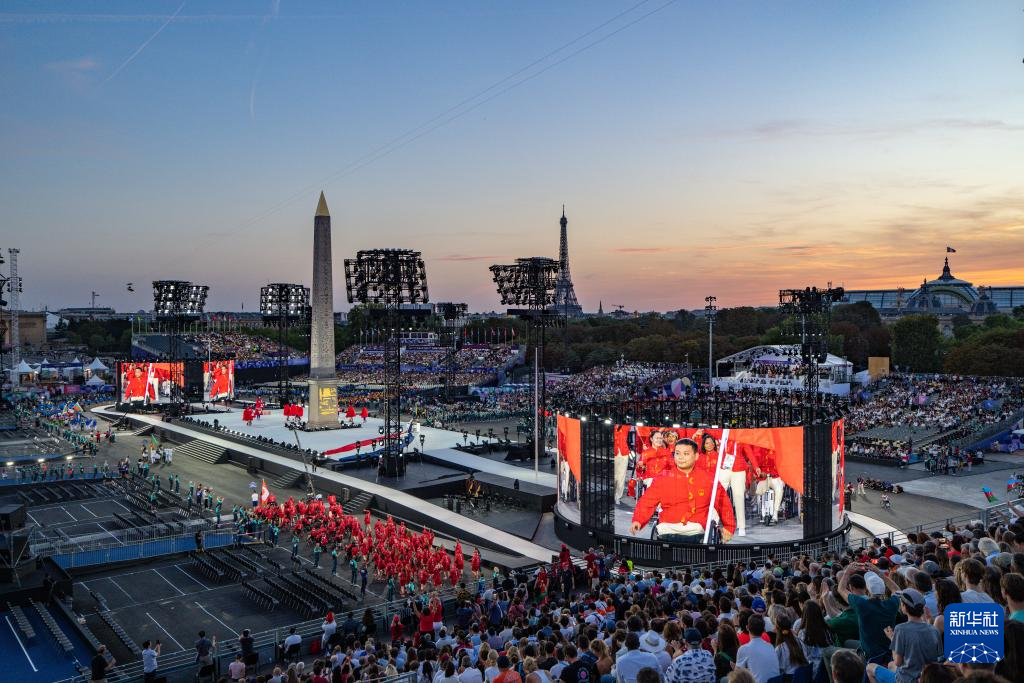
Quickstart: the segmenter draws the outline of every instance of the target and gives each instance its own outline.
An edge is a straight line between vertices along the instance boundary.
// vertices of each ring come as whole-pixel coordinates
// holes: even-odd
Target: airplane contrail
[[[145,41],[123,62],[101,83],[101,85],[109,82],[115,77],[126,67],[180,14],[187,0],[183,0],[175,12]]]

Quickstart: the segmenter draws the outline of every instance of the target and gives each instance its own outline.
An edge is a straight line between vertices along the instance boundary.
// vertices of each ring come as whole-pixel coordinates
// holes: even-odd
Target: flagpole
[[[715,508],[718,493],[719,475],[727,442],[730,429],[726,428],[723,431],[719,446],[718,458],[713,479],[711,499],[709,503],[708,515],[706,521],[703,539],[702,543],[707,544],[710,532],[710,526]]]

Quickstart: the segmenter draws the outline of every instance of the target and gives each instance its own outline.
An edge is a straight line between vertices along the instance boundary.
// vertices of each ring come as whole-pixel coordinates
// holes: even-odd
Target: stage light
[[[42,463],[45,462],[45,458],[40,458],[36,460],[38,463]]]
[[[587,417],[585,416],[581,416],[580,419],[581,422],[585,422],[587,421]]]
[[[637,421],[635,424],[636,427],[643,427],[644,425],[645,424],[641,421]]]
[[[204,310],[209,287],[205,285],[195,285],[188,281],[178,280],[153,280],[154,316],[158,318],[200,317]]]
[[[612,423],[612,421],[611,420],[606,418],[603,422],[604,422],[605,425],[611,425]]]
[[[676,423],[672,423],[672,428],[676,429],[680,428],[680,424]]]
[[[10,461],[6,463],[6,466],[10,467],[14,465],[14,462],[12,461]]]

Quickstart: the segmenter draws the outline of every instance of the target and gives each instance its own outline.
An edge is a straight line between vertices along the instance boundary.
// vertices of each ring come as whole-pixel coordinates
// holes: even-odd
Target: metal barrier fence
[[[196,549],[194,532],[166,535],[156,535],[129,543],[117,544],[112,543],[80,546],[74,542],[66,543],[61,547],[47,553],[60,566],[67,569],[157,557],[161,555],[191,552]],[[232,531],[204,530],[203,535],[204,548],[209,549],[224,547],[233,544],[236,534]],[[128,531],[145,531],[140,529]]]

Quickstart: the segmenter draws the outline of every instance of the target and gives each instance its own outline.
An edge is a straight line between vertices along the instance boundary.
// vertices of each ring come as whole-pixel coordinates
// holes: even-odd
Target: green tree
[[[901,368],[915,372],[938,372],[942,366],[941,351],[942,342],[937,317],[930,315],[910,315],[902,318],[894,324],[892,333],[893,363]]]

